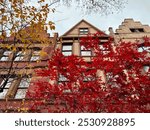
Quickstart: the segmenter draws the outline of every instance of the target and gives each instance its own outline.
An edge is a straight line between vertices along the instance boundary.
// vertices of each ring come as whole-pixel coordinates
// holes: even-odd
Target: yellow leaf
[[[47,53],[43,51],[40,51],[40,56],[42,57],[47,56]]]
[[[0,8],[1,13],[4,13],[5,11],[5,9],[3,7],[1,10]]]
[[[2,16],[2,21],[7,21],[7,16]]]
[[[50,24],[50,29],[53,30],[55,30],[55,26],[51,25]]]
[[[16,47],[12,47],[12,51],[15,52],[16,52]]]

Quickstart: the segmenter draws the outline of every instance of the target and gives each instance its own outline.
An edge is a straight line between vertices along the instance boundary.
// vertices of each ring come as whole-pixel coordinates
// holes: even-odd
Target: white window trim
[[[81,46],[81,56],[90,56],[88,57],[92,56],[92,51],[90,50],[86,50],[84,46]]]
[[[17,53],[14,61],[23,61],[25,54],[25,52],[20,51],[18,52]]]
[[[6,88],[4,88],[2,93],[0,93],[0,99],[4,99],[10,87],[13,82],[14,78],[9,78],[5,87]],[[5,81],[6,80],[3,80],[0,85],[1,86]]]
[[[31,78],[23,78],[20,83],[17,90],[15,97],[15,99],[21,99],[25,98],[26,94],[27,91],[31,83]],[[21,90],[21,91],[20,92],[20,90]]]
[[[64,56],[68,56],[72,55],[73,44],[71,43],[63,43],[62,46],[62,53]]]
[[[89,33],[89,29],[87,28],[79,28],[79,34],[81,35],[85,35]]]
[[[12,52],[12,51],[7,50],[5,51],[4,52],[0,60],[1,61],[8,61],[9,59],[9,57]]]
[[[33,51],[32,55],[30,59],[30,61],[36,61],[40,60],[40,51]]]
[[[150,52],[150,46],[142,46],[138,48],[138,52],[141,52],[145,51]]]

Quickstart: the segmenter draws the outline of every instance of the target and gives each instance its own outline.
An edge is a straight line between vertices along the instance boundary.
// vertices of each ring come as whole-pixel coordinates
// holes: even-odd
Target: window
[[[143,68],[145,72],[149,72],[150,68],[150,66],[146,65],[144,66],[143,67]]]
[[[0,60],[1,61],[8,61],[9,59],[9,57],[12,52],[13,51],[10,51],[6,50],[3,54],[3,55]]]
[[[12,83],[14,79],[13,78],[9,78],[6,85],[3,90],[3,92],[0,92],[0,99],[4,99],[6,94]],[[1,83],[0,86],[4,86],[3,85],[5,81],[5,78]]]
[[[68,56],[72,55],[72,43],[63,43],[62,46],[62,53],[64,56]]]
[[[60,74],[59,77],[58,82],[65,82],[69,80],[65,77],[65,76]]]
[[[101,50],[103,54],[108,54],[110,52],[107,47],[106,48],[103,44],[99,44],[100,52]]]
[[[31,79],[29,78],[23,78],[20,83],[17,90],[15,97],[15,99],[21,99],[25,98],[27,90],[30,84]]]
[[[95,81],[96,79],[96,70],[90,67],[91,68],[87,68],[85,72],[82,73],[83,79],[84,82]],[[91,63],[90,62],[90,64],[91,64]]]
[[[71,92],[69,88],[68,89],[69,81],[64,75],[60,74],[59,73],[58,84],[59,85],[64,85],[65,88],[64,88],[63,92],[66,93],[70,93]]]
[[[133,32],[144,32],[144,29],[142,28],[130,28],[130,31]]]
[[[92,75],[88,75],[86,76],[85,76],[83,80],[84,82],[95,81],[96,78]]]
[[[59,75],[58,80],[58,84],[68,83],[69,81],[64,75],[60,74]]]
[[[81,46],[81,56],[92,56],[92,51],[90,50],[86,50],[84,46]]]
[[[20,52],[17,52],[16,57],[14,61],[23,61],[25,54],[26,53],[22,51],[18,51]]]
[[[111,85],[111,87],[119,87],[119,84],[117,84],[117,80],[119,77],[119,75],[113,75],[113,73],[111,72],[107,72],[106,75],[106,81],[108,85]]]
[[[36,61],[40,60],[40,51],[33,51],[30,61]]]
[[[89,32],[88,28],[80,28],[79,30],[79,34],[84,35],[84,34],[88,34]]]
[[[138,52],[141,52],[145,51],[150,52],[150,46],[142,46],[138,48]]]

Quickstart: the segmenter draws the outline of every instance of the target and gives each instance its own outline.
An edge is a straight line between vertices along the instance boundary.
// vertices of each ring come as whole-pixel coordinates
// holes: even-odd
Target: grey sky
[[[150,0],[128,0],[128,3],[124,9],[119,13],[112,14],[107,16],[102,16],[98,14],[87,15],[83,15],[81,11],[80,11],[74,7],[66,8],[68,7],[58,7],[57,6],[56,11],[54,14],[50,14],[49,19],[55,22],[56,26],[56,30],[52,32],[59,32],[59,35],[61,35],[64,33],[74,25],[80,21],[80,20],[84,19],[86,20],[95,26],[104,31],[107,31],[109,27],[113,27],[114,31],[121,23],[126,18],[132,18],[137,21],[141,21],[143,25],[144,24],[149,24],[150,26],[150,13],[149,15],[150,9]]]

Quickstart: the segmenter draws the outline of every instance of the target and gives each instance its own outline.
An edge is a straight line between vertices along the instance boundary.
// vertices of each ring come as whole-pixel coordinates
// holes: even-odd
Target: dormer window
[[[140,32],[144,32],[144,29],[142,28],[130,28],[130,31],[135,33],[138,32],[136,33]]]
[[[89,29],[87,28],[79,28],[79,33],[80,35],[84,35],[89,33]]]

